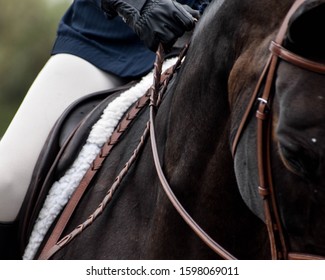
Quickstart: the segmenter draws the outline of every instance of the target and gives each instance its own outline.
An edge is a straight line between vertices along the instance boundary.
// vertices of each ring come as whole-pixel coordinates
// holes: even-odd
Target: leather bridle
[[[271,88],[273,84],[275,72],[277,68],[278,60],[281,59],[299,67],[325,75],[325,65],[301,57],[284,48],[282,44],[289,20],[293,14],[306,0],[296,0],[287,15],[274,42],[271,42],[270,48],[271,54],[258,82],[233,142],[232,152],[235,156],[236,148],[255,102],[259,99],[259,105],[256,113],[257,121],[257,147],[259,183],[258,190],[263,199],[265,216],[271,247],[272,259],[324,259],[324,257],[307,254],[288,252],[286,241],[279,216],[273,188],[270,159],[270,105],[273,98]],[[87,227],[102,213],[129,167],[134,161],[149,131],[156,170],[162,186],[169,199],[182,218],[201,239],[215,252],[224,259],[232,260],[237,259],[211,238],[192,218],[183,207],[174,194],[165,176],[160,163],[156,141],[155,124],[156,111],[162,99],[163,94],[172,75],[168,74],[169,78],[161,77],[161,68],[163,61],[163,48],[159,45],[154,72],[154,83],[141,102],[141,106],[145,106],[150,96],[150,121],[148,122],[138,147],[117,178],[98,208],[85,222],[81,224],[72,232],[61,239],[59,239],[75,208],[94,175],[102,164],[103,160],[100,154],[91,171],[89,170],[90,175],[85,177],[86,182],[82,183],[82,190],[76,192],[76,198],[66,208],[55,228],[54,232],[40,254],[40,259],[48,259],[66,245]],[[187,48],[185,48],[171,72],[175,72],[186,53]],[[130,112],[135,117],[140,109],[136,106]],[[258,96],[264,83],[264,89],[262,95]],[[105,151],[105,146],[103,152],[108,155],[111,147]],[[118,139],[120,131],[118,130],[116,134]],[[161,81],[165,84],[161,88]],[[122,130],[126,130],[126,124]],[[130,121],[127,117],[125,122]]]
[[[257,158],[259,183],[258,190],[263,199],[265,217],[269,235],[271,247],[272,259],[323,259],[323,257],[307,254],[288,252],[288,250],[283,231],[277,207],[272,179],[272,175],[270,158],[271,120],[271,104],[273,97],[274,91],[271,90],[274,80],[275,71],[276,71],[279,59],[284,60],[289,63],[296,66],[316,73],[325,74],[325,64],[318,63],[304,58],[293,53],[286,49],[282,45],[284,37],[287,30],[288,23],[292,15],[305,1],[303,0],[296,0],[287,15],[281,27],[275,40],[271,42],[270,48],[271,54],[258,83],[249,106],[246,111],[238,130],[233,144],[232,153],[235,154],[236,148],[254,102],[263,82],[265,83],[262,96],[258,98],[259,104],[256,114],[257,120]]]

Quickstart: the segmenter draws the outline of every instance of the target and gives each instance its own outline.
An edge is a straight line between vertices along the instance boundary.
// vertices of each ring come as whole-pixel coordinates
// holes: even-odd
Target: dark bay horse
[[[325,1],[306,0],[290,17],[283,39],[283,46],[293,53],[320,65],[320,71],[312,71],[280,59],[276,65],[271,90],[274,94],[272,105],[257,92],[261,101],[253,100],[233,155],[231,147],[261,74],[270,56],[269,45],[276,37],[283,21],[294,1],[290,0],[275,1],[267,0],[215,0],[210,5],[195,29],[185,61],[172,79],[157,112],[155,121],[157,144],[163,170],[170,185],[183,206],[204,230],[226,250],[238,259],[269,259],[275,254],[270,247],[269,228],[265,224],[269,218],[263,210],[263,200],[258,191],[259,182],[258,169],[255,111],[261,102],[272,117],[269,127],[270,145],[270,166],[274,187],[271,191],[278,208],[270,213],[281,222],[275,226],[281,227],[280,243],[287,249],[281,251],[281,258],[288,258],[288,252],[325,256],[325,226],[323,219],[325,212],[324,156],[325,84],[324,70],[325,56],[324,35]],[[97,218],[77,236],[50,257],[56,259],[210,259],[219,257],[196,236],[178,214],[162,189],[153,160],[151,143],[148,138],[141,139],[149,118],[149,109],[143,109],[121,137],[95,175],[60,236],[64,237],[85,221],[96,209],[114,183],[120,181],[112,199]],[[27,196],[23,210],[31,215],[23,220],[23,224],[31,226],[37,218],[38,210],[34,205],[41,205],[45,198],[44,191],[39,189],[36,195]],[[144,142],[134,163],[128,167],[123,179],[117,176],[129,160],[140,141]],[[86,132],[102,110],[104,106],[100,106],[84,124]],[[34,190],[46,180],[36,172],[30,188]],[[30,230],[23,230],[23,248],[28,242]],[[50,173],[56,178],[62,175],[62,170]],[[52,234],[50,229],[41,247],[45,245],[47,238]],[[262,80],[261,89],[268,82]],[[52,146],[46,146],[45,150],[50,151]],[[44,162],[41,156],[38,167]]]

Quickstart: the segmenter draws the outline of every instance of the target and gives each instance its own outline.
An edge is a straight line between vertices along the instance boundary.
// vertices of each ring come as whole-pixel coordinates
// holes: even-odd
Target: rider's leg
[[[28,92],[24,100],[7,130],[0,142],[0,224],[9,223],[14,221],[20,208],[31,179],[32,172],[38,156],[51,128],[59,116],[67,107],[70,103],[85,95],[97,91],[115,87],[124,84],[122,80],[112,75],[105,73],[83,59],[67,54],[59,54],[50,58],[48,62],[38,76]]]

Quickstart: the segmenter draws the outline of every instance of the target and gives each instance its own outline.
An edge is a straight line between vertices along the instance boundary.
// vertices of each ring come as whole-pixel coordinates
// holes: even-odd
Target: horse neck
[[[213,2],[197,27],[192,38],[192,43],[184,63],[175,82],[168,121],[164,163],[167,176],[181,189],[191,185],[193,193],[198,193],[196,186],[203,182],[208,182],[212,184],[222,179],[218,175],[210,176],[219,168],[224,169],[217,161],[217,159],[227,159],[222,161],[225,166],[232,161],[229,142],[229,132],[231,122],[235,122],[241,116],[235,110],[239,100],[244,100],[243,105],[251,94],[240,90],[252,84],[252,80],[246,80],[244,76],[238,76],[242,73],[246,73],[244,65],[254,65],[253,61],[263,65],[268,50],[265,42],[275,33],[281,22],[280,18],[284,17],[293,0],[281,1],[281,3],[255,1],[256,8],[252,9],[252,1],[234,1],[228,0],[221,7],[217,6],[220,1]],[[247,76],[258,77],[257,72],[261,69],[252,69],[253,73],[247,72]],[[232,181],[234,176],[231,166],[229,173],[224,175]],[[263,14],[263,8],[273,10],[273,14]],[[234,67],[239,64],[242,68],[233,75]],[[233,89],[230,84],[232,78],[234,82],[238,77],[238,82]],[[259,53],[255,59],[253,50],[257,50]],[[214,192],[212,187],[209,192]],[[234,96],[235,102],[231,102]]]
[[[208,31],[205,43],[201,40],[200,29],[200,24],[193,37],[192,42],[185,61],[176,79],[170,103],[164,158],[164,168],[172,186],[176,193],[186,196],[185,203],[193,209],[195,204],[201,205],[213,191],[217,181],[221,179],[214,175],[217,168],[217,158],[213,155],[225,153],[224,158],[229,158],[227,162],[231,162],[231,156],[227,147],[227,128],[229,116],[229,110],[227,92],[227,70],[223,67],[230,61],[232,56],[228,54],[228,50],[220,47],[225,54],[216,54],[213,48],[207,48],[208,45],[224,45],[216,39],[217,34]],[[225,58],[225,62],[217,63],[218,56]],[[230,164],[229,172],[233,172]],[[229,174],[232,179],[233,174]]]

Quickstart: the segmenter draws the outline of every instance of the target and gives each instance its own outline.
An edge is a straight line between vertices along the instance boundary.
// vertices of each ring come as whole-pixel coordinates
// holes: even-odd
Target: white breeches
[[[70,104],[81,97],[90,93],[115,87],[123,84],[123,80],[117,77],[100,70],[88,62],[78,57],[67,54],[59,54],[51,57],[38,76],[32,85],[5,134],[0,142],[0,222],[9,222],[14,221],[19,211],[29,185],[34,167],[43,145],[52,127],[57,119]]]

